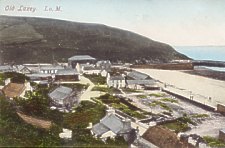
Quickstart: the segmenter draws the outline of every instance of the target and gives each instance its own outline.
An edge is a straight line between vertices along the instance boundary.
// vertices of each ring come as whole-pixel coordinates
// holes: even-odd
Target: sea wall
[[[151,64],[135,65],[131,65],[130,69],[131,68],[135,68],[146,69],[156,69],[171,70],[193,70],[194,68],[193,64],[191,63],[165,63],[161,64]]]
[[[211,111],[215,111],[215,108],[202,103],[198,102],[194,100],[192,100],[186,97],[179,94],[174,93],[164,89],[161,91],[163,91],[174,96],[175,96],[175,97],[180,99],[191,103],[206,110]]]

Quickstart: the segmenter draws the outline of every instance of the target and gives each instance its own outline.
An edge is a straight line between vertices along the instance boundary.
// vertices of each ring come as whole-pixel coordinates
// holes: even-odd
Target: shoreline
[[[225,81],[225,72],[221,71],[217,71],[205,68],[201,68],[197,67],[198,68],[194,68],[194,70],[191,70],[183,71],[184,73],[188,73],[188,74],[200,76],[213,79],[218,80]]]
[[[217,104],[225,104],[225,81],[219,80],[214,79],[197,75],[190,74],[183,71],[171,70],[148,69],[134,69],[136,70],[147,74],[151,77],[169,86],[171,90],[179,92],[179,94],[183,94],[187,96],[194,95],[194,99],[199,102],[203,104],[207,104],[216,108]]]

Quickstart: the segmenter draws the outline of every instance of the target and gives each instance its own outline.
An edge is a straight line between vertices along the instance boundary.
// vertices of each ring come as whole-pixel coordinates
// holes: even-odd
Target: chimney
[[[92,129],[93,125],[92,122],[90,122],[87,128],[88,129]]]
[[[106,112],[107,116],[108,116],[112,114],[115,114],[115,110],[112,108],[110,106],[108,110],[106,110],[107,114]]]
[[[131,128],[131,120],[127,118],[126,118],[122,120],[123,124],[123,130],[130,130]]]

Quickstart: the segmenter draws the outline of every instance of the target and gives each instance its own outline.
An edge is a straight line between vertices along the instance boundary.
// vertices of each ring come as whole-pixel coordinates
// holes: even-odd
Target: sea
[[[220,61],[224,61],[225,63],[225,46],[173,46],[177,51],[195,60],[207,60]],[[224,68],[216,67],[204,67],[207,68],[218,71],[224,71],[225,73],[225,66]]]

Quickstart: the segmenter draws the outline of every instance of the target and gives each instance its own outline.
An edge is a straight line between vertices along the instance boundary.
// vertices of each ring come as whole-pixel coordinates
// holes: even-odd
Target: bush
[[[14,147],[32,147],[41,146],[48,147],[59,146],[60,144],[59,133],[61,129],[59,126],[55,125],[49,130],[42,129],[34,127],[33,126],[26,123],[16,114],[16,110],[14,105],[12,103],[8,102],[6,98],[2,97],[0,100],[1,109],[0,112],[1,116],[0,117],[0,125],[1,129],[0,134],[0,140],[1,146]]]
[[[164,94],[158,94],[153,93],[149,94],[149,96],[156,97],[162,97],[166,95]]]
[[[178,100],[175,100],[171,98],[164,98],[160,100],[163,100],[161,101],[173,103],[178,103]]]
[[[91,101],[82,101],[77,108],[76,108],[74,113],[69,113],[64,115],[64,126],[71,129],[82,128],[86,128],[91,121],[94,124],[100,121],[101,118],[105,116],[105,110],[106,108],[102,104],[90,102]]]
[[[92,91],[97,91],[106,92],[110,94],[115,94],[113,93],[120,94],[121,94],[121,91],[115,88],[111,87],[110,88],[106,87],[94,86],[92,89]]]
[[[28,80],[30,79],[23,74],[14,72],[8,72],[4,73],[4,74],[6,78],[11,78],[11,82],[14,83],[25,83],[26,80]]]
[[[189,125],[178,121],[175,121],[175,122],[163,124],[165,125],[162,125],[170,129],[175,131],[176,133],[183,132],[184,132],[190,129],[190,127],[188,126]]]

